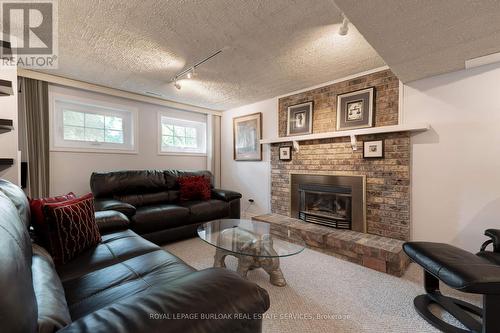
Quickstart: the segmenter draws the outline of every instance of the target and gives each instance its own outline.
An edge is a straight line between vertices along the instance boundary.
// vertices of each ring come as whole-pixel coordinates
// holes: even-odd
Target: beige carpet
[[[301,254],[281,259],[282,270],[288,283],[287,287],[278,287],[271,285],[265,272],[259,269],[249,272],[248,279],[258,284],[269,292],[271,305],[264,321],[264,333],[293,332],[335,333],[346,332],[384,332],[391,333],[438,332],[418,316],[413,307],[413,298],[423,292],[421,269],[413,263],[402,278],[393,277],[307,248]],[[199,239],[195,238],[164,246],[170,251],[197,269],[209,268],[213,263],[214,248]],[[227,268],[235,270],[236,262],[231,256],[226,259]],[[442,286],[443,293],[450,293],[459,298],[464,295]],[[480,297],[464,298],[476,304],[480,303]],[[453,320],[444,315],[448,321]]]

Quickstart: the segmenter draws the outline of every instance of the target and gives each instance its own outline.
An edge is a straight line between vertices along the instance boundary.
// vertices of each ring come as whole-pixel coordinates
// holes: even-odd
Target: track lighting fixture
[[[181,86],[178,80],[184,78],[188,79],[192,79],[196,74],[196,69],[197,67],[211,59],[221,53],[225,48],[214,53],[200,61],[196,63],[192,66],[186,69],[174,76],[174,77],[171,81],[178,90],[180,90]]]
[[[345,15],[343,14],[342,13],[343,20],[338,32],[339,34],[339,35],[343,36],[347,35],[347,34],[349,30],[349,21]]]

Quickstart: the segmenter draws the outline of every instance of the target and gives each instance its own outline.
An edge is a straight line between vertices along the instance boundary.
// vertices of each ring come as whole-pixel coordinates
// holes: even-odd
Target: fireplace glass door
[[[321,224],[342,229],[351,229],[351,201],[352,199],[351,188],[347,187],[312,184],[301,184],[299,188],[300,197],[299,210],[299,218],[307,222]]]

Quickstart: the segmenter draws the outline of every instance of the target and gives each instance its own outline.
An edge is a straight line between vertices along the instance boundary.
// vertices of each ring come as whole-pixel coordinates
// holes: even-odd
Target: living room
[[[484,145],[499,142],[500,104],[496,99],[500,74],[500,4],[495,1],[326,0],[310,1],[79,1],[0,1],[2,19],[0,81],[0,240],[0,284],[6,292],[0,312],[5,332],[500,332],[500,320],[495,317],[500,301],[496,288],[500,283],[499,176],[500,158]]]

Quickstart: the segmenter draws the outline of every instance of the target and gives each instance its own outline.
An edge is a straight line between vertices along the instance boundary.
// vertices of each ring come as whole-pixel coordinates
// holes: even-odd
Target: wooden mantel
[[[398,132],[422,132],[430,129],[430,125],[426,123],[417,123],[415,124],[405,124],[390,126],[384,126],[341,131],[320,133],[304,135],[273,138],[260,140],[260,144],[267,144],[291,142],[296,142],[312,140],[333,138],[340,137],[350,137],[354,136]]]
[[[363,135],[400,132],[422,132],[430,129],[430,125],[426,123],[417,123],[413,124],[405,124],[390,126],[384,126],[341,131],[320,133],[296,136],[281,137],[268,139],[259,140],[261,144],[268,144],[292,142],[295,150],[299,151],[299,146],[298,142],[312,140],[324,139],[342,137],[350,137],[353,150],[357,150],[357,143],[356,136]]]

